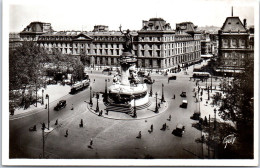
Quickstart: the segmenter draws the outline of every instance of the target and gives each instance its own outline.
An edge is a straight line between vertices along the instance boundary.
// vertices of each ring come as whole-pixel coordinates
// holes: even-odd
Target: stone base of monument
[[[137,111],[138,109],[147,108],[149,105],[149,97],[146,84],[141,84],[133,85],[127,86],[129,85],[116,84],[109,86],[108,104],[107,102],[108,110],[113,111],[117,111],[122,112],[120,111],[127,113],[131,112],[133,107],[136,106]],[[126,108],[125,109],[125,110],[122,109]],[[115,107],[117,106],[118,108]]]

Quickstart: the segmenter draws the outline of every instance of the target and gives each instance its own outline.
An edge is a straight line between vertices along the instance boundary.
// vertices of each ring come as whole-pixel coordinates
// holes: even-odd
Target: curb
[[[12,116],[9,115],[9,120],[14,120],[26,117],[31,115],[36,114],[45,110],[45,109],[44,105],[43,107],[39,107],[39,110],[38,108],[31,110],[28,111],[23,113],[17,114],[16,114]],[[57,99],[52,101],[52,102],[49,103],[50,105],[59,100],[60,99],[64,98],[69,95],[71,94],[67,94]]]
[[[165,112],[168,108],[168,102],[166,101],[165,105],[166,103],[166,105],[164,109],[158,113],[147,117],[135,118],[128,118],[130,119],[120,118],[110,117],[103,115],[98,117],[108,118],[106,119],[121,120],[139,120],[151,118],[159,115]],[[89,105],[89,103],[87,103],[87,107],[88,111],[89,111],[94,114],[98,116],[98,112],[97,114]]]

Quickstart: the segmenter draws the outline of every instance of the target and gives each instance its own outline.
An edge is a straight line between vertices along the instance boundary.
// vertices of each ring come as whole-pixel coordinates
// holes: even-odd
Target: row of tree
[[[244,158],[253,158],[253,154],[254,124],[254,61],[251,59],[244,59],[244,63],[243,72],[239,74],[234,75],[233,79],[224,80],[221,84],[225,93],[223,94],[218,93],[213,96],[213,104],[219,106],[218,110],[219,114],[222,119],[228,121],[232,121],[236,125],[237,145],[238,146],[237,151],[233,151],[239,153],[239,157]]]
[[[46,71],[51,68],[58,72],[64,69],[71,69],[72,75],[74,81],[82,80],[84,75],[84,66],[79,58],[63,54],[57,49],[52,50],[51,53],[44,48],[39,46],[36,42],[23,42],[22,44],[9,52],[9,96],[11,104],[10,107],[25,106],[26,99],[25,90],[33,88],[36,94],[39,88],[46,86],[45,75],[46,77]],[[36,102],[37,100],[37,94],[36,96]]]

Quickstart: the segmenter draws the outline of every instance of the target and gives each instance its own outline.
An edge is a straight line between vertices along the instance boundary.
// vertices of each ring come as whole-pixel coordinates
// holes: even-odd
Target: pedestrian
[[[68,137],[68,128],[66,131],[65,137]]]
[[[58,125],[58,118],[55,123],[55,125]]]
[[[93,83],[95,83],[95,78],[94,81]]]
[[[174,93],[173,99],[175,99],[175,95]]]
[[[201,102],[202,101],[202,97],[200,97]]]
[[[108,111],[109,112],[106,108],[106,115],[108,115]]]
[[[203,93],[201,90],[201,95],[202,97]]]
[[[93,139],[91,137],[90,141],[90,145],[92,148],[93,143]]]
[[[74,110],[73,104],[72,103],[71,110]]]
[[[47,104],[46,102],[45,109],[47,109]]]
[[[158,107],[160,108],[160,103],[158,103]]]
[[[171,121],[171,115],[169,115],[169,121]]]
[[[102,116],[103,111],[102,109],[99,113],[99,116]]]
[[[141,139],[141,131],[139,131],[139,133],[137,137],[135,137]]]
[[[79,126],[82,127],[83,127],[83,120],[82,118]]]
[[[150,132],[153,132],[153,123],[150,128]]]

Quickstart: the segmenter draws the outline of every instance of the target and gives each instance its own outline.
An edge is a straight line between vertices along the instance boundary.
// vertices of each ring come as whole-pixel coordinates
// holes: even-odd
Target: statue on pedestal
[[[122,51],[126,52],[130,52],[130,54],[133,46],[133,39],[131,33],[130,35],[130,31],[128,28],[125,34],[121,29],[122,26],[120,24],[119,30],[120,28],[120,32],[125,36],[125,43],[123,44],[124,50]]]

